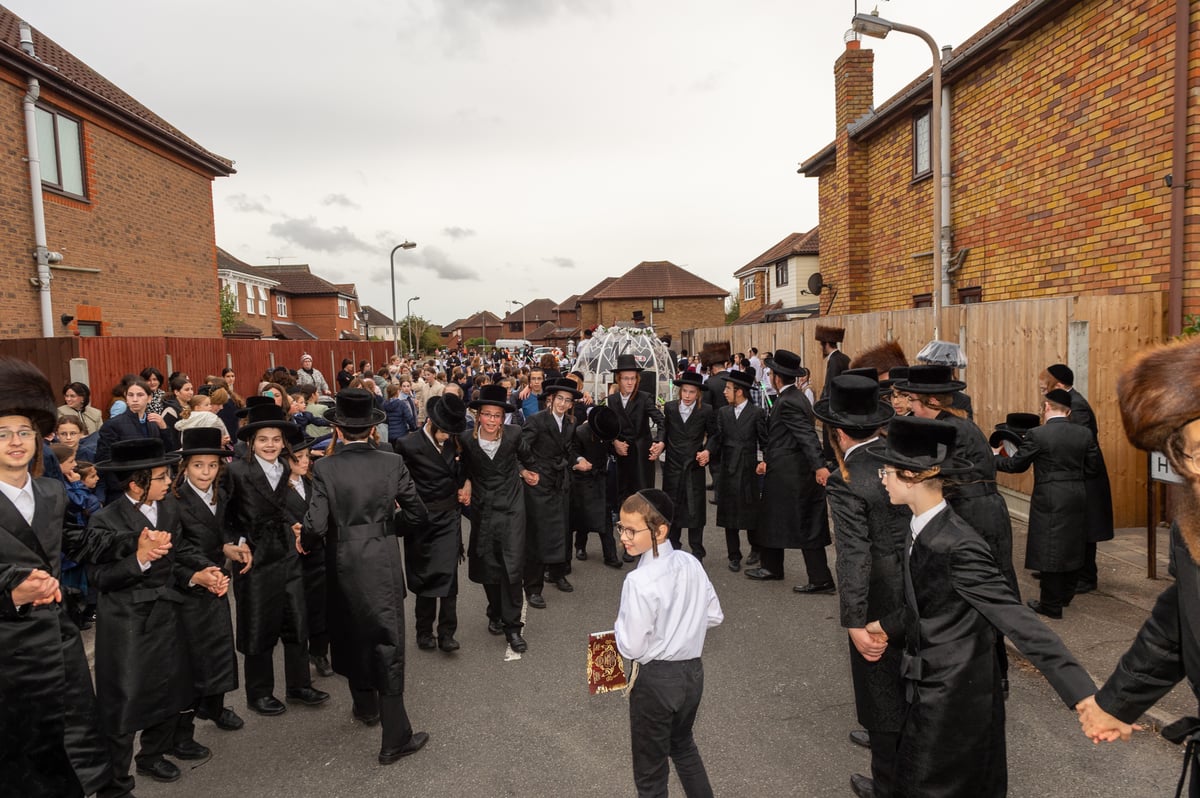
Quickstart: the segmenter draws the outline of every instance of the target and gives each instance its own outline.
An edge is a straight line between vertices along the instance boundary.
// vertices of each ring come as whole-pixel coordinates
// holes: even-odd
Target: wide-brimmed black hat
[[[966,383],[960,380],[952,379],[952,370],[950,366],[944,365],[929,364],[923,365],[910,366],[906,379],[893,383],[894,390],[918,394],[949,394],[965,389]]]
[[[552,395],[560,392],[569,393],[575,401],[582,398],[582,392],[577,389],[573,381],[565,378],[548,380],[543,383],[543,391],[541,395],[543,399],[550,399]]]
[[[26,416],[42,436],[48,435],[54,430],[57,418],[57,405],[53,391],[47,378],[35,365],[23,360],[5,357],[0,359],[0,383],[3,387],[0,397],[0,415]]]
[[[634,354],[618,354],[617,363],[609,370],[614,374],[625,371],[631,371],[640,372],[645,370],[638,365]]]
[[[909,366],[897,366],[889,370],[887,379],[880,381],[881,390],[888,392],[892,390],[896,383],[907,380],[909,373]]]
[[[228,456],[231,452],[222,447],[222,440],[225,432],[224,428],[200,427],[187,428],[180,431],[181,449],[177,452],[181,458],[193,455],[207,455]]]
[[[514,413],[514,407],[508,401],[508,391],[503,385],[481,385],[477,398],[469,403],[468,407],[473,410],[477,410],[483,406],[487,405],[501,408],[506,413]]]
[[[292,428],[285,431],[285,436],[292,454],[317,447],[332,438],[332,433],[326,433],[315,437],[308,435],[304,429],[293,423]]]
[[[878,383],[878,370],[872,366],[850,368],[843,371],[840,375],[846,375],[862,377]]]
[[[736,387],[742,387],[748,391],[754,386],[754,378],[752,374],[746,372],[731,369],[724,374],[724,379],[727,383],[731,383]]]
[[[267,428],[276,428],[283,432],[285,439],[297,426],[287,419],[284,410],[272,402],[265,404],[259,404],[249,407],[249,411],[245,416],[247,421],[237,432],[237,439],[245,441],[249,441],[257,430]]]
[[[1006,415],[1006,422],[997,425],[989,438],[989,445],[994,448],[1000,447],[1001,442],[1007,441],[1019,447],[1027,431],[1040,425],[1040,418],[1037,414],[1029,413],[1011,413]]]
[[[335,406],[324,413],[325,419],[333,426],[352,429],[359,429],[372,427],[386,420],[386,413],[375,406],[374,396],[363,388],[348,388],[340,391],[335,398]]]
[[[952,455],[958,432],[952,423],[916,417],[898,416],[889,421],[887,438],[866,447],[867,452],[884,464],[907,470],[919,472],[937,467],[943,475],[953,475],[968,472],[972,465],[964,459]]]
[[[613,441],[620,435],[620,422],[615,411],[606,406],[597,406],[588,414],[587,421],[590,429],[603,441]]]
[[[827,425],[851,432],[870,432],[886,424],[895,414],[893,409],[879,400],[880,389],[878,383],[864,376],[843,374],[832,379],[829,397],[818,401],[814,407],[814,415]]]
[[[693,371],[684,371],[679,379],[672,381],[674,385],[678,387],[691,386],[698,388],[703,388],[704,384],[704,380],[701,374]]]
[[[239,417],[246,417],[250,412],[252,408],[269,405],[279,405],[272,396],[256,395],[246,398],[244,407],[237,409],[236,414]]]
[[[466,417],[467,407],[460,397],[451,393],[430,397],[426,405],[426,412],[428,417],[439,430],[451,434],[459,434],[466,430]]]
[[[139,438],[120,440],[112,444],[109,459],[94,464],[97,471],[106,472],[132,472],[176,464],[181,458],[176,453],[166,454],[162,440],[157,438]]]
[[[803,374],[804,370],[799,355],[787,350],[776,350],[773,356],[764,358],[763,364],[775,374],[795,379]]]

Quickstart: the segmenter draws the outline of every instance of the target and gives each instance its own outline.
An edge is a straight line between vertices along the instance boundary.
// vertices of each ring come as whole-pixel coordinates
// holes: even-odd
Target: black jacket
[[[471,528],[468,546],[468,572],[470,580],[483,584],[500,584],[505,578],[511,584],[522,584],[525,559],[525,504],[519,471],[522,466],[519,454],[522,444],[521,427],[503,425],[499,449],[494,458],[488,457],[470,431],[459,435],[466,477],[472,484],[471,502],[467,510]]]
[[[629,455],[616,457],[618,481],[618,502],[644,488],[654,487],[654,465],[649,459],[649,449],[652,442],[662,441],[665,423],[663,415],[655,403],[655,397],[638,389],[629,399],[627,405],[622,406],[620,393],[612,393],[607,399],[607,404],[616,414],[620,424],[619,440],[629,444]],[[651,421],[655,427],[651,431]]]
[[[717,412],[717,434],[709,438],[707,446],[711,457],[716,456],[719,461],[714,477],[718,498],[716,525],[729,529],[753,529],[759,519],[759,479],[755,472],[757,465],[757,450],[766,444],[767,426],[765,414],[758,407],[747,401],[739,417],[735,415],[735,406],[727,405]]]
[[[462,465],[457,448],[460,443],[453,437],[447,440],[439,452],[422,428],[395,442],[395,451],[402,456],[416,490],[428,513],[428,522],[405,528],[404,535],[405,570],[409,589],[419,596],[442,597],[450,595],[462,548],[461,507],[456,496],[464,481]]]
[[[825,499],[825,489],[815,480],[815,472],[825,465],[816,431],[812,408],[802,391],[792,385],[780,392],[768,415],[766,443],[763,448],[763,460],[766,464],[760,520],[750,541],[755,546],[777,548],[821,548],[831,543]]]
[[[548,563],[567,562],[566,536],[569,526],[569,506],[572,469],[579,456],[572,415],[564,415],[561,432],[551,410],[543,410],[529,417],[521,430],[522,443],[520,457],[523,467],[540,475],[537,484],[524,486],[526,513],[526,547],[530,561]]]
[[[1088,541],[1093,543],[1114,538],[1114,527],[1111,486],[1102,451],[1099,451],[1098,471],[1087,479],[1088,511],[1087,522]],[[1093,411],[1087,399],[1072,387],[1069,391],[1071,399],[1071,413],[1068,419],[1074,423],[1087,428],[1098,441],[1098,425]]]
[[[173,431],[169,429],[161,429],[155,424],[148,421],[143,424],[133,412],[128,410],[105,422],[99,431],[95,455],[97,463],[110,460],[112,443],[122,440],[159,437],[162,441],[167,452],[174,451],[177,447]],[[110,503],[125,494],[114,472],[104,472],[103,479],[106,489],[106,503]]]
[[[676,400],[666,403],[663,413],[665,422],[665,459],[662,469],[662,489],[673,500],[675,511],[674,526],[681,528],[701,528],[705,525],[707,510],[705,491],[705,471],[696,461],[696,455],[705,449],[708,441],[717,432],[717,413],[712,407],[700,400],[692,410],[686,423],[680,412],[680,401]]]

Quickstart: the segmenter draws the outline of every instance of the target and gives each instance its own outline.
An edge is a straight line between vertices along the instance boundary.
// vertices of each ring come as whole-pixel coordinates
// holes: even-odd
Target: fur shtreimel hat
[[[815,330],[814,337],[818,342],[839,344],[843,342],[845,335],[845,330],[842,328],[822,326],[818,325]]]
[[[1142,450],[1168,452],[1167,441],[1174,432],[1200,417],[1200,338],[1191,338],[1145,351],[1135,358],[1118,380],[1117,393],[1126,434],[1133,445]]]
[[[0,394],[0,415],[15,415],[28,417],[41,435],[48,435],[53,431],[57,416],[57,405],[49,381],[41,371],[29,362],[14,358],[0,358],[0,384],[5,388]]]
[[[850,361],[850,368],[874,368],[878,374],[888,373],[894,368],[910,365],[901,347],[896,341],[889,341],[867,349]]]

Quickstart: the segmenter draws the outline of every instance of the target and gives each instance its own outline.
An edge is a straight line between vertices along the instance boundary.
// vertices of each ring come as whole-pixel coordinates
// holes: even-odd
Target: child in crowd
[[[383,409],[387,416],[388,440],[393,447],[402,439],[410,433],[418,429],[415,407],[408,395],[402,395],[402,385],[407,383],[397,381],[387,385],[387,399],[384,403]]]
[[[91,463],[78,463],[75,450],[69,445],[57,443],[50,446],[60,465],[62,481],[67,493],[67,509],[65,521],[68,526],[84,527],[91,515],[102,507],[102,503],[93,490],[100,477]],[[97,596],[89,587],[86,575],[86,569],[63,553],[61,557],[62,571],[60,580],[68,613],[81,631],[90,628],[94,625]],[[85,482],[80,470],[86,470],[90,478],[91,489]]]
[[[230,441],[225,424],[213,409],[219,406],[213,396],[196,394],[189,402],[176,425],[176,429],[181,432],[188,429],[207,428],[219,429],[224,432],[222,445],[227,446]]]
[[[629,695],[630,723],[634,779],[639,797],[666,795],[670,757],[686,794],[690,798],[714,795],[692,733],[703,690],[703,670],[701,656],[707,629],[722,623],[724,616],[712,585],[698,559],[675,549],[668,538],[674,507],[666,492],[650,488],[629,495],[620,508],[619,539],[629,555],[639,558],[638,566],[625,578],[615,630],[616,643],[622,656],[634,661]]]

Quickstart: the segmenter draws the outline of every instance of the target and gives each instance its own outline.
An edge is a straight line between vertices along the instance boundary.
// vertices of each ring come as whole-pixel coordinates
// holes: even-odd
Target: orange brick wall
[[[737,297],[739,304],[739,316],[744,316],[762,307],[767,293],[766,272],[753,272],[755,291],[755,297],[751,299],[744,299],[744,277],[737,280]]]
[[[337,298],[332,296],[315,297],[311,296],[288,296],[288,318],[283,319],[273,312],[275,307],[271,307],[273,319],[290,321],[301,325],[323,340],[339,340],[343,331],[355,332],[355,314],[357,310],[357,303],[352,300],[348,301],[348,315],[345,319],[338,315],[338,305]]]
[[[725,317],[724,298],[706,297],[696,297],[676,298],[666,297],[663,311],[653,311],[651,298],[626,300],[599,300],[599,323],[609,327],[618,321],[630,321],[634,310],[642,310],[648,324],[653,320],[654,331],[660,336],[669,334],[678,341],[682,330],[702,327],[723,326]]]
[[[211,177],[176,158],[137,141],[135,136],[43,87],[42,101],[82,120],[88,202],[81,202],[43,191],[49,249],[64,252],[64,265],[101,269],[100,275],[53,270],[52,293],[55,334],[73,335],[73,327],[64,327],[58,320],[61,314],[76,315],[80,305],[97,309],[106,335],[138,336],[155,335],[220,336]],[[37,274],[33,258],[34,242],[22,103],[25,87],[21,77],[0,71],[0,250],[8,254],[3,266],[5,312],[0,320],[0,337],[39,337],[41,332],[38,292],[27,280]]]
[[[1173,3],[1079,2],[1068,14],[1030,34],[1019,44],[954,82],[952,87],[953,249],[971,248],[953,288],[981,286],[984,301],[1085,293],[1113,294],[1167,290],[1171,196],[1162,179],[1171,171]],[[912,256],[932,249],[932,180],[911,180],[911,117],[906,114],[855,147],[843,131],[839,137],[837,166],[820,177],[822,269],[827,281],[842,279],[834,312],[863,312],[912,306],[912,296],[932,290],[932,260]],[[1194,266],[1200,253],[1200,191],[1187,192],[1185,313],[1200,313],[1200,270]],[[1200,156],[1200,5],[1193,4],[1188,137],[1191,164]],[[1200,186],[1200,175],[1193,169],[1186,178]]]

